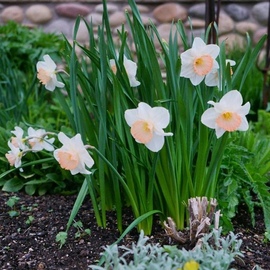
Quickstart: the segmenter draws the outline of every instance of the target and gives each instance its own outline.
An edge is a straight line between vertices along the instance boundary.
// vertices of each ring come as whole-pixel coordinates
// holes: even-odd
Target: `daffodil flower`
[[[8,161],[11,166],[15,166],[15,168],[17,168],[21,166],[21,160],[23,155],[23,151],[18,147],[15,147],[13,143],[10,141],[8,141],[8,145],[10,149],[5,155]]]
[[[136,78],[137,68],[137,64],[134,62],[130,60],[124,55],[123,58],[123,64],[127,74],[129,81],[131,87],[136,87],[140,85],[140,83]],[[117,69],[116,64],[114,59],[110,59],[110,65],[112,70],[115,75],[117,71]]]
[[[142,101],[139,105],[137,109],[130,109],[125,111],[125,119],[127,123],[131,128],[131,133],[134,138],[136,142],[144,144],[150,150],[154,152],[158,152],[162,148],[164,144],[164,137],[174,135],[170,132],[166,133],[162,130],[167,127],[169,123],[170,119],[169,111],[162,107],[152,107]]]
[[[25,143],[26,140],[25,140],[23,136],[24,134],[24,132],[22,128],[18,126],[16,126],[13,131],[10,132],[14,135],[16,136],[14,137],[13,135],[11,138],[11,142],[13,145],[13,146],[22,150],[26,150],[28,148],[26,144]]]
[[[212,129],[215,129],[217,138],[220,138],[226,131],[230,132],[238,130],[241,131],[246,131],[248,128],[248,124],[247,120],[245,116],[249,113],[250,107],[250,103],[248,102],[242,106],[243,100],[242,96],[240,92],[236,90],[232,90],[227,93],[221,98],[220,102],[209,101],[208,104],[213,105],[213,107],[208,109],[202,114],[201,118],[201,122],[208,127]]]
[[[220,47],[214,44],[210,44],[206,45],[204,41],[200,37],[196,37],[193,42],[192,48],[189,49],[181,54],[181,58],[182,66],[180,76],[182,77],[189,78],[192,84],[196,86],[202,82],[205,77],[209,76],[212,70],[216,70],[220,67],[215,59],[218,55],[220,51]]]
[[[54,157],[59,163],[61,167],[66,170],[70,170],[71,174],[74,175],[79,173],[84,174],[91,174],[91,172],[86,169],[86,165],[89,169],[93,166],[94,162],[86,149],[86,148],[82,141],[80,133],[71,138],[67,137],[63,132],[59,132],[58,137],[59,141],[64,145],[62,147],[54,151]]]
[[[219,69],[212,69],[212,71],[206,76],[205,80],[205,84],[208,86],[213,86],[211,87],[218,86],[219,88]],[[234,60],[226,59],[226,65],[229,64],[230,66],[230,70],[231,76],[233,73],[232,66],[233,66],[237,63]]]
[[[37,77],[42,84],[44,85],[47,90],[52,91],[57,87],[61,88],[64,87],[64,83],[61,82],[57,80],[56,74],[57,72],[56,67],[57,67],[55,63],[48,54],[43,56],[44,61],[38,61],[36,65],[37,71]]]
[[[48,138],[47,134],[49,134],[43,129],[34,130],[32,127],[29,127],[28,130],[28,142],[30,145],[31,146],[31,150],[36,151],[40,151],[44,149],[48,151],[53,151],[54,149],[53,145],[52,145],[55,139],[56,138]]]
[[[228,65],[229,63],[230,67],[231,75],[233,75],[232,65],[233,66],[237,65],[236,64],[236,62],[235,61],[230,59],[226,59],[226,65]]]

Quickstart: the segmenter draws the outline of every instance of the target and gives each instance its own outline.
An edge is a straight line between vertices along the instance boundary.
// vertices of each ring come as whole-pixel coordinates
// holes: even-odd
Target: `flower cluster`
[[[7,159],[11,166],[17,168],[21,167],[22,163],[22,158],[26,153],[31,152],[36,152],[44,150],[52,152],[55,158],[58,162],[62,169],[69,170],[73,176],[74,175],[79,173],[84,174],[88,174],[92,173],[86,168],[91,168],[95,162],[93,160],[87,151],[88,146],[85,146],[82,141],[80,133],[69,139],[62,131],[58,135],[58,140],[63,144],[61,148],[55,149],[54,143],[55,139],[54,137],[50,138],[47,136],[52,135],[56,135],[52,133],[47,132],[43,129],[38,129],[36,130],[29,126],[27,133],[28,133],[26,137],[24,137],[24,130],[20,127],[16,126],[14,130],[10,132],[14,135],[8,142],[8,145],[10,149],[5,155]]]
[[[137,109],[128,109],[125,113],[125,119],[127,123],[131,128],[130,130],[131,134],[138,143],[143,144],[150,150],[157,153],[164,145],[164,137],[174,135],[170,132],[166,133],[162,130],[169,125],[170,119],[170,115],[167,109],[160,107],[151,107],[144,102],[140,102]],[[215,106],[206,110],[201,117],[201,122],[208,127],[215,130],[218,139],[226,132],[238,131],[246,131],[248,128],[248,123],[245,116],[249,113],[250,106],[249,102],[242,106],[242,95],[236,90],[232,90],[223,96],[219,102],[208,101],[208,104]],[[219,65],[216,59],[220,52],[219,46],[214,44],[206,44],[201,38],[196,37],[193,42],[192,47],[181,54],[181,58],[182,66],[180,76],[190,79],[191,83],[195,86],[201,83],[204,79],[207,86],[219,86]],[[42,84],[44,84],[46,89],[52,91],[57,87],[64,87],[64,84],[56,80],[56,65],[49,55],[44,55],[44,60],[37,63],[38,78]],[[78,157],[68,154],[69,150],[64,154],[57,149],[54,155],[63,168],[69,169],[73,173],[77,173],[78,169],[82,174],[86,172],[78,162]],[[123,58],[123,65],[131,87],[136,87],[141,84],[136,78],[137,68],[137,64],[129,59],[124,55]],[[114,58],[109,60],[110,67],[114,74],[118,73]],[[76,137],[68,142],[71,145],[78,141],[81,141],[81,137]],[[231,66],[236,65],[235,61],[229,59],[225,61]],[[67,139],[64,134],[60,134],[60,141],[66,141]],[[37,144],[33,150],[38,150],[41,144]],[[22,154],[16,150],[17,156]],[[86,151],[79,153],[84,156]],[[86,164],[93,164],[88,160]]]

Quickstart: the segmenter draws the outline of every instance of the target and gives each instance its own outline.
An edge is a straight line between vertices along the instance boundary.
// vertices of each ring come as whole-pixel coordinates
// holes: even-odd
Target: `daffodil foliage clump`
[[[201,248],[196,248],[193,250],[188,251],[184,249],[179,249],[175,246],[168,246],[162,247],[158,244],[153,245],[147,242],[148,238],[141,232],[138,242],[133,244],[132,247],[118,246],[117,245],[107,246],[101,257],[100,265],[91,265],[90,268],[95,270],[110,269],[128,270],[135,269],[152,269],[185,270],[201,270],[218,269],[222,270],[231,269],[230,266],[236,256],[241,257],[243,256],[240,251],[241,241],[232,233],[225,238],[222,238],[220,230],[215,230],[202,238]]]
[[[84,174],[85,178],[68,223],[69,227],[87,193],[90,194],[97,221],[100,226],[106,226],[106,210],[116,210],[118,228],[122,232],[122,206],[130,206],[139,229],[151,234],[153,214],[158,213],[161,219],[172,218],[178,229],[183,229],[187,224],[188,217],[186,206],[189,198],[200,197],[214,198],[216,194],[223,154],[232,133],[248,131],[249,125],[247,118],[251,104],[241,96],[242,87],[246,77],[265,40],[264,36],[253,49],[247,35],[248,45],[243,59],[239,62],[226,58],[225,43],[217,44],[206,44],[209,32],[202,36],[188,39],[181,21],[175,23],[177,32],[172,31],[168,40],[162,40],[154,24],[144,26],[135,2],[130,0],[131,14],[126,11],[127,29],[123,26],[118,32],[118,41],[113,40],[110,28],[106,2],[104,1],[103,23],[95,34],[92,25],[78,18],[75,24],[73,42],[66,41],[66,48],[63,54],[65,69],[58,69],[53,59],[47,54],[36,65],[38,79],[44,87],[57,97],[73,130],[73,134],[55,134],[63,146],[50,148],[54,161],[58,162],[62,170],[75,174]],[[9,141],[10,150],[6,156],[10,163],[16,167],[24,167],[23,158],[29,151],[35,152],[34,145],[46,140],[47,133],[43,131],[42,136],[33,134],[22,140],[28,144],[16,144],[14,138]],[[89,34],[89,46],[84,46],[75,40],[80,24],[86,24]],[[76,54],[80,49],[81,55]]]

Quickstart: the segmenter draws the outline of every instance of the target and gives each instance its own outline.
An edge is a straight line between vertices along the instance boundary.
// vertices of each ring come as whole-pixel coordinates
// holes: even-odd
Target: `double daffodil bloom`
[[[38,61],[36,65],[37,73],[37,77],[42,84],[44,85],[47,90],[52,91],[57,87],[62,88],[64,87],[64,83],[61,82],[57,80],[56,74],[57,72],[56,67],[57,67],[55,63],[48,54],[43,56],[44,61]]]
[[[158,152],[162,148],[164,144],[164,137],[174,135],[170,132],[166,133],[162,130],[167,127],[170,121],[170,116],[168,110],[162,107],[152,107],[142,101],[139,105],[137,109],[130,109],[125,111],[125,119],[127,123],[131,128],[131,133],[134,138],[136,142],[144,144],[148,149],[154,152]]]
[[[80,133],[71,138],[67,137],[63,132],[59,132],[58,137],[59,141],[64,145],[62,147],[54,151],[54,157],[59,163],[61,167],[66,170],[70,170],[71,174],[74,175],[79,173],[84,174],[91,174],[91,172],[86,169],[86,165],[89,169],[93,166],[94,162],[92,158],[87,151],[85,146],[82,141]]]
[[[220,138],[226,131],[230,132],[238,130],[241,131],[246,131],[249,126],[247,121],[246,116],[249,112],[250,108],[250,103],[248,102],[242,106],[243,100],[242,96],[240,92],[236,90],[232,90],[227,93],[221,98],[220,102],[209,101],[208,104],[213,105],[213,107],[208,109],[202,114],[201,118],[201,122],[208,127],[215,130],[217,138]]]
[[[123,64],[128,77],[129,81],[131,87],[136,87],[140,85],[140,83],[136,78],[137,68],[137,64],[134,62],[130,60],[124,55],[123,58]],[[115,75],[117,71],[117,69],[116,64],[114,59],[110,59],[110,65],[112,70]]]
[[[215,59],[219,54],[220,50],[219,46],[212,44],[206,45],[204,41],[200,37],[196,37],[193,42],[192,48],[189,49],[181,54],[181,58],[182,66],[180,76],[182,77],[189,78],[192,84],[195,86],[201,83],[205,77],[208,83],[208,77],[211,72],[218,69],[219,65]]]

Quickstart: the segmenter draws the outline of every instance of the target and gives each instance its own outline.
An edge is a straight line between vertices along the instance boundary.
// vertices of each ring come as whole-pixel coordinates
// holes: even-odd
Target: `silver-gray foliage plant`
[[[243,257],[243,255],[240,251],[242,240],[237,239],[237,235],[232,232],[225,237],[221,237],[221,228],[218,230],[214,230],[210,233],[203,236],[201,239],[200,245],[194,248],[193,250],[179,249],[175,246],[165,246],[163,247],[159,244],[151,244],[147,243],[149,237],[145,236],[142,230],[137,244],[133,243],[131,247],[112,245],[106,247],[104,252],[102,253],[104,260],[103,266],[91,265],[89,267],[94,270],[110,269],[125,270],[177,270],[181,269],[187,261],[196,261],[200,264],[199,270],[223,270],[232,269],[234,268],[229,268],[235,257]]]

